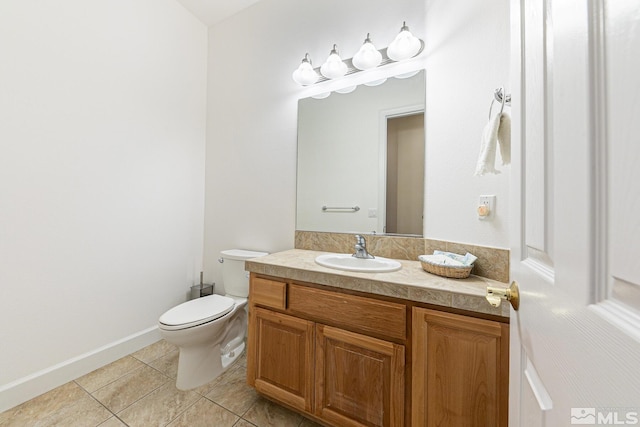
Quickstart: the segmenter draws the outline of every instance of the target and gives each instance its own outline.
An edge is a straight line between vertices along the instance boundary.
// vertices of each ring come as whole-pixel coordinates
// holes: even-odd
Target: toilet
[[[176,385],[178,389],[186,390],[198,387],[213,380],[232,365],[245,350],[245,337],[247,330],[247,314],[246,309],[249,286],[248,274],[243,267],[245,260],[267,255],[267,253],[237,249],[221,251],[222,274],[223,284],[226,292],[224,296],[216,294],[191,300],[170,309],[159,317],[158,325],[161,335],[165,340],[179,348],[179,358]]]

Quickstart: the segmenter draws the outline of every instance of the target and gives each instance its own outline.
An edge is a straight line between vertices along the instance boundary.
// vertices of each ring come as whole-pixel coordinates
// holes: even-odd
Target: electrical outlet
[[[495,213],[495,209],[496,195],[482,195],[479,197],[478,210],[478,219],[485,219],[492,218]]]

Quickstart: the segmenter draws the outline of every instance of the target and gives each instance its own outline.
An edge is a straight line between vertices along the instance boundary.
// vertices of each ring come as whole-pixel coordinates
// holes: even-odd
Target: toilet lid
[[[188,301],[177,306],[167,311],[159,319],[159,323],[173,328],[170,329],[181,329],[199,325],[216,319],[223,316],[232,310],[235,303],[232,298],[215,294],[212,295]]]

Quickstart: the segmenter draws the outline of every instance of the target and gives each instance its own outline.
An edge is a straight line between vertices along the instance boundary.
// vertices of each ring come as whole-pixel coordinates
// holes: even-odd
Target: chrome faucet
[[[366,247],[366,241],[364,237],[360,235],[356,235],[355,253],[351,255],[356,258],[365,259],[374,259],[375,257],[367,252]]]

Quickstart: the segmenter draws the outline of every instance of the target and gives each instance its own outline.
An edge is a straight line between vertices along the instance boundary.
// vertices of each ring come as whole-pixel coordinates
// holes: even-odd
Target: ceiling
[[[227,18],[257,2],[258,0],[176,0],[181,4],[201,21],[208,26],[213,25]]]

